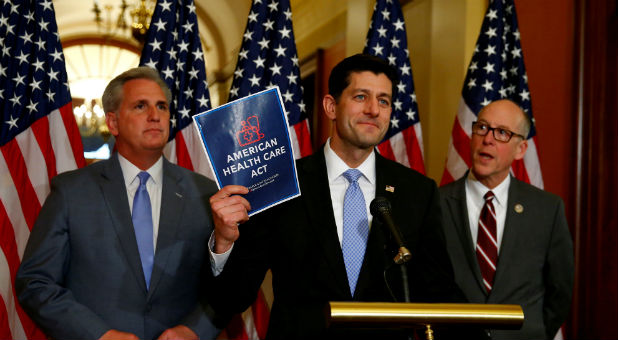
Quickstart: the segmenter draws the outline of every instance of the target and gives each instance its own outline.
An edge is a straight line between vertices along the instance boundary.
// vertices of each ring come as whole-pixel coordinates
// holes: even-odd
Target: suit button
[[[149,312],[153,309],[152,308],[151,304],[147,304],[145,307],[145,312]]]

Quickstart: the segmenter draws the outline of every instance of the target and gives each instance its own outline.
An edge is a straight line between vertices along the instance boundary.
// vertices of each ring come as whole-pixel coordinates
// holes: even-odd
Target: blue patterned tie
[[[152,211],[150,198],[146,186],[149,176],[148,172],[143,171],[138,174],[140,180],[140,184],[135,194],[133,204],[132,219],[141,261],[146,283],[148,289],[152,271],[154,254],[153,233]]]
[[[358,179],[362,174],[358,169],[348,169],[343,175],[349,183],[344,199],[343,214],[343,231],[342,250],[351,294],[354,295],[357,282],[364,258],[369,230],[365,200],[358,183]]]

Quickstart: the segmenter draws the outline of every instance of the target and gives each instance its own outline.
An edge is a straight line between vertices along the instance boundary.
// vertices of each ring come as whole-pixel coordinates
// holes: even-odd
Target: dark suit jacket
[[[520,304],[524,312],[524,324],[520,330],[491,330],[491,336],[495,339],[552,339],[569,313],[574,275],[573,248],[570,234],[565,218],[563,202],[559,197],[512,178],[508,192],[508,205],[505,225],[492,292],[488,295],[482,283],[482,278],[471,236],[465,192],[465,177],[440,189],[444,219],[444,229],[449,253],[453,266],[457,283],[471,303],[504,304]],[[518,213],[514,207],[519,204],[524,210]]]
[[[361,332],[352,336],[353,332],[327,332],[323,309],[328,301],[372,301],[395,302],[385,283],[385,270],[391,288],[399,301],[403,301],[399,268],[393,265],[395,246],[389,233],[374,219],[371,228],[364,261],[354,297],[350,292],[340,244],[338,239],[328,183],[324,154],[322,150],[297,162],[297,169],[302,196],[298,197],[252,217],[250,221],[241,227],[240,236],[221,275],[216,279],[224,293],[219,293],[218,307],[231,312],[241,312],[253,302],[267,269],[272,269],[274,297],[268,333],[268,338],[311,339],[359,337],[386,338],[384,333]],[[458,301],[450,263],[444,245],[437,187],[433,181],[406,167],[376,155],[377,194],[387,197],[391,201],[394,221],[400,228],[413,257],[407,267],[412,301]],[[387,185],[394,187],[394,192],[385,191]]]
[[[111,328],[132,333],[143,339],[155,339],[166,329],[181,324],[188,326],[203,339],[215,338],[218,331],[212,324],[212,309],[201,298],[208,276],[212,277],[208,262],[207,242],[212,230],[208,199],[217,189],[214,183],[202,176],[172,164],[164,159],[159,230],[150,289],[146,288],[122,173],[116,153],[110,160],[95,163],[85,168],[61,174],[52,180],[51,192],[41,210],[28,242],[16,280],[16,288],[20,304],[50,338],[95,339]]]

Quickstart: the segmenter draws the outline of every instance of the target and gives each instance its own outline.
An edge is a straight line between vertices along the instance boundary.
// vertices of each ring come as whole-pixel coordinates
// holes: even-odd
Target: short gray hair
[[[126,71],[112,79],[103,92],[102,99],[103,108],[105,113],[117,111],[123,98],[123,87],[126,82],[136,79],[146,79],[151,80],[157,83],[165,94],[168,104],[171,103],[172,98],[172,94],[167,85],[155,69],[145,66],[142,66],[133,68]]]

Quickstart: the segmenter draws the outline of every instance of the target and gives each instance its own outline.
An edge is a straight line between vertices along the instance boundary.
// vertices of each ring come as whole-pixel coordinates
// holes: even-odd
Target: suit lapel
[[[99,180],[99,184],[110,216],[120,244],[128,264],[143,292],[146,293],[146,285],[134,231],[124,179],[116,153],[103,165]]]
[[[520,236],[517,230],[518,226],[523,225],[525,216],[524,213],[517,213],[515,207],[517,204],[526,205],[524,198],[520,194],[519,187],[520,183],[518,180],[511,176],[511,181],[508,192],[508,198],[505,224],[498,258],[496,274],[494,279],[493,292],[501,286],[503,278],[510,267],[509,262],[518,260],[517,250],[515,246],[517,243],[516,239]]]
[[[181,183],[182,177],[171,164],[164,157],[163,162],[163,175],[160,212],[158,235],[150,286],[148,297],[150,298],[155,292],[167,262],[170,252],[174,250],[171,246],[176,240],[176,234],[178,230],[179,221],[183,213],[183,208],[184,192]]]
[[[470,229],[468,212],[466,200],[465,183],[466,175],[455,183],[455,192],[445,198],[446,204],[452,219],[451,223],[455,229],[461,245],[462,245],[468,266],[473,273],[480,290],[485,294],[487,294],[478,262],[476,256],[475,244],[473,243]]]
[[[332,205],[325,161],[323,149],[320,150],[300,164],[299,170],[302,174],[302,189],[303,201],[309,217],[311,219],[310,226],[315,226],[317,232],[319,236],[319,243],[323,250],[322,254],[331,269],[336,285],[340,288],[342,292],[350,293],[344,261],[338,236]]]

